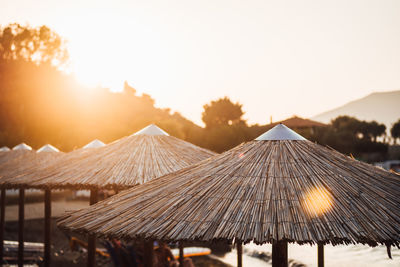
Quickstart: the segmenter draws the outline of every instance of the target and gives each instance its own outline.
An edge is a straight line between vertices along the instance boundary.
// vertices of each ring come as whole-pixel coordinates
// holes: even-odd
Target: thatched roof
[[[37,150],[38,153],[43,152],[59,152],[59,150],[55,147],[49,144],[47,144],[43,146]]]
[[[4,151],[0,153],[0,166],[1,166],[7,162],[18,158],[26,155],[33,154],[35,153],[30,146],[29,146],[24,143],[22,143],[14,147],[13,148],[13,149],[8,151]]]
[[[13,150],[6,153],[19,153],[19,156],[15,156],[11,158],[7,161],[0,165],[0,181],[4,179],[11,179],[25,173],[29,172],[33,172],[40,166],[44,166],[50,164],[59,157],[63,155],[63,153],[59,153],[58,149],[51,145],[45,145],[35,152],[36,151],[24,150]]]
[[[32,148],[28,145],[24,143],[20,143],[22,144],[17,145],[12,148],[12,150],[32,150]]]
[[[104,145],[106,144],[101,141],[97,139],[94,140],[84,146],[83,149],[92,148],[96,148],[106,146]]]
[[[145,132],[125,137],[103,147],[88,149],[81,149],[67,154],[49,166],[39,168],[33,172],[8,179],[0,179],[0,185],[11,187],[16,186],[42,188],[48,187],[53,188],[72,188],[76,189],[103,188],[125,188],[144,183],[150,180],[185,167],[214,155],[216,154],[187,142],[166,134],[160,129],[159,135],[149,135]]]
[[[149,238],[169,240],[196,240],[207,241],[221,239],[232,241],[263,243],[275,240],[283,240],[300,243],[366,243],[370,245],[400,243],[400,180],[399,176],[351,158],[333,150],[306,140],[282,125],[278,125],[268,133],[255,140],[240,145],[226,152],[123,192],[88,208],[61,217],[58,222],[60,227],[76,231],[89,232],[104,236],[111,236],[121,238]],[[286,133],[290,140],[280,140],[279,136]]]

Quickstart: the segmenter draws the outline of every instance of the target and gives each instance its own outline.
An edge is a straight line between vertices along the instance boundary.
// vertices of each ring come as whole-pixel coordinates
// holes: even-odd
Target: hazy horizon
[[[8,1],[0,0],[3,7],[0,11],[0,22],[2,26],[15,22],[34,26],[46,24],[68,40],[71,59],[71,70],[79,80],[88,85],[100,84],[113,90],[121,89],[125,79],[140,93],[150,94],[155,100],[158,107],[169,107],[201,125],[202,106],[214,99],[225,96],[242,103],[248,123],[268,124],[271,116],[276,121],[293,116],[311,117],[367,95],[373,92],[391,91],[400,89],[400,15],[400,1],[336,1],[332,2],[310,1],[219,1],[119,1],[115,3],[104,1],[54,1],[48,0],[34,1],[22,0]]]

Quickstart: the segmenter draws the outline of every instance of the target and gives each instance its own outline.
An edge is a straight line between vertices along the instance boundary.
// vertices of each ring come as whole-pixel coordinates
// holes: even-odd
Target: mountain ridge
[[[370,121],[374,120],[380,123],[384,123],[388,129],[400,118],[400,90],[392,90],[394,91],[374,92],[368,95],[358,99],[356,99],[336,108],[324,112],[311,117],[311,119],[325,123],[329,123],[333,119],[339,116],[344,115],[352,116],[358,119]]]

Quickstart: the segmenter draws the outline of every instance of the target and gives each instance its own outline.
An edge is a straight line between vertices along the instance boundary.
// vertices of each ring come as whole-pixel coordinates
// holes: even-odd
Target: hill
[[[400,118],[400,90],[395,91],[373,93],[363,98],[352,101],[340,107],[317,115],[310,119],[326,123],[329,123],[333,119],[341,115],[346,115],[353,116],[359,119],[369,121],[374,120],[381,123],[384,123],[389,130],[392,124]]]

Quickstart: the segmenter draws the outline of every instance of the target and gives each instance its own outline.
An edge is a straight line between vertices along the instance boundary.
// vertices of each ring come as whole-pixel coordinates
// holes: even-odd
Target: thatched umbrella
[[[130,136],[125,137],[103,147],[95,148],[88,150],[79,150],[68,153],[63,157],[56,161],[51,165],[40,168],[34,172],[21,175],[12,179],[2,179],[0,183],[6,186],[11,182],[13,186],[17,185],[22,187],[27,186],[34,188],[59,188],[82,189],[97,189],[101,188],[118,189],[123,189],[147,182],[152,179],[183,168],[214,155],[215,153],[169,135],[154,125],[150,125],[152,126],[145,128],[149,131],[140,131]],[[154,135],[154,129],[158,129],[158,133]]]
[[[22,161],[27,157],[29,157],[35,154],[31,147],[24,143],[15,146],[9,151],[5,150],[0,155],[0,178],[3,174],[1,173],[9,168],[11,171],[15,171],[16,165],[12,163]],[[23,239],[24,217],[24,199],[25,195],[23,189],[19,189],[19,232],[18,236],[19,244],[19,249],[18,254],[23,256]],[[0,264],[3,260],[4,242],[3,243],[4,237],[5,213],[5,205],[6,189],[2,187],[1,192],[1,197],[0,220]],[[21,261],[18,261],[19,265],[22,265]]]
[[[62,188],[79,189],[91,189],[90,204],[97,203],[97,190],[102,188],[117,189],[123,189],[147,182],[152,179],[183,168],[214,155],[215,153],[169,135],[155,125],[151,125],[132,135],[128,136],[102,147],[72,151],[50,165],[43,166],[35,171],[9,179],[0,179],[0,185],[50,189]],[[94,237],[89,238],[89,246],[88,265],[94,265]]]
[[[50,266],[51,262],[51,189],[45,189],[44,206],[44,219],[45,223],[44,228],[45,229],[44,234],[44,245],[45,243],[44,252],[44,266]],[[63,155],[59,150],[50,144],[46,144],[40,148],[37,152],[36,164],[40,164],[42,166],[46,165],[51,163],[58,158]]]
[[[25,155],[34,153],[33,151],[32,153],[32,148],[24,143],[20,143],[22,144],[17,145],[12,148],[13,149],[8,151],[6,150],[1,151],[6,153],[0,153],[0,166],[7,162]]]
[[[14,157],[1,165],[0,166],[0,179],[12,179],[21,174],[35,170],[39,166],[49,164],[58,157],[61,156],[58,149],[51,145],[45,145],[35,152],[27,152],[18,157]],[[51,206],[51,196],[49,190],[45,190],[45,243],[45,256],[44,258],[45,266],[49,266],[50,254],[50,228]],[[19,251],[18,249],[19,257],[19,264],[23,264],[23,244],[24,236],[23,238],[24,220],[24,196],[25,198],[24,187],[19,189],[20,194],[19,201]],[[28,145],[19,145],[14,151],[30,151]],[[1,234],[0,242],[4,241]],[[5,187],[1,190],[5,192]],[[2,216],[2,220],[4,220],[4,216]]]
[[[101,141],[97,139],[96,139],[92,141],[83,147],[83,149],[92,148],[96,148],[106,146],[104,145],[106,144]]]
[[[323,244],[350,244],[360,243],[372,246],[383,244],[388,246],[400,244],[400,177],[394,174],[346,156],[332,149],[321,146],[305,139],[283,125],[279,125],[254,140],[240,145],[226,152],[121,193],[88,208],[62,216],[59,220],[59,227],[108,237],[174,240],[196,240],[200,241],[225,240],[237,243],[240,252],[241,243],[253,242],[257,244],[273,243],[273,266],[287,266],[287,242],[294,242],[300,244],[318,244],[321,249]]]
[[[8,146],[4,146],[0,148],[0,152],[5,152],[10,151],[10,148],[6,147]]]

